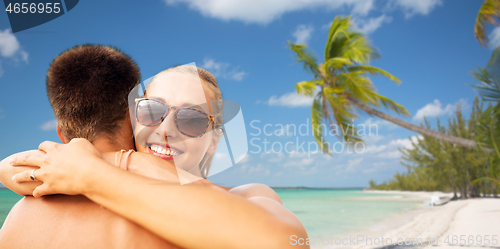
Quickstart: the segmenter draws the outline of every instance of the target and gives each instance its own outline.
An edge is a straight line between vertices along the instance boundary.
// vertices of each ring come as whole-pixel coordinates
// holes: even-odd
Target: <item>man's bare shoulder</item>
[[[0,233],[0,247],[5,248],[124,248],[176,248],[155,235],[133,223],[96,204],[83,196],[52,195],[40,198],[26,197],[17,203],[9,214]],[[9,247],[9,245],[15,245],[15,247]]]
[[[230,193],[235,194],[242,197],[246,199],[248,199],[252,197],[265,197],[276,201],[282,204],[282,202],[278,194],[270,187],[264,184],[254,183],[250,183],[252,184],[247,184],[235,187],[229,190]]]

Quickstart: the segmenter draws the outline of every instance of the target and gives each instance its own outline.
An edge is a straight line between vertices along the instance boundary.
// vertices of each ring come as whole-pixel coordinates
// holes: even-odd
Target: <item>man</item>
[[[57,133],[62,143],[67,143],[74,138],[86,138],[102,153],[116,151],[134,149],[133,137],[128,110],[128,93],[140,82],[140,71],[132,59],[115,48],[99,45],[86,44],[67,50],[54,59],[49,68],[47,76],[47,93],[56,118],[58,119]],[[0,231],[0,248],[171,248],[175,247],[141,227],[101,207],[83,196],[74,196],[54,195],[38,199],[28,196],[24,198],[14,206]],[[13,170],[7,164],[8,158],[0,163],[0,181],[8,188],[14,183],[5,177],[13,175],[4,173],[6,169]],[[31,195],[32,186],[42,183],[34,182],[17,186],[16,192],[21,195]],[[17,171],[25,170],[29,167],[20,167]],[[41,153],[32,151],[18,154]]]

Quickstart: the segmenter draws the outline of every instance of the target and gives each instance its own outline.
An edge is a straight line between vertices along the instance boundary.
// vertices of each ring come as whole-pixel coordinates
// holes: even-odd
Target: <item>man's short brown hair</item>
[[[114,47],[90,44],[84,44],[65,51],[59,55],[52,61],[47,74],[46,83],[48,97],[61,130],[64,136],[69,139],[78,138],[85,138],[92,142],[101,135],[112,137],[119,128],[119,123],[128,116],[128,93],[140,82],[140,71],[137,65],[130,57]]]

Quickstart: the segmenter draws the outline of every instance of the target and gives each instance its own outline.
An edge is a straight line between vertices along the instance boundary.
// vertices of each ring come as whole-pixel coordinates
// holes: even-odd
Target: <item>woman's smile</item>
[[[178,149],[167,144],[165,146],[157,144],[149,144],[148,143],[147,148],[148,153],[152,154],[165,160],[171,160],[176,159],[181,156],[184,152]]]

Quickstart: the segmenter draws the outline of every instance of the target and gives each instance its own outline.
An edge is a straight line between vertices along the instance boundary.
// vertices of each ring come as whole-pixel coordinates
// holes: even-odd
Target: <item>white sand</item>
[[[310,248],[356,248],[360,249],[371,248],[389,249],[396,248],[465,248],[469,249],[478,248],[500,248],[500,198],[481,198],[473,199],[452,201],[442,206],[421,206],[421,208],[392,218],[393,228],[382,233],[361,231],[357,233],[352,233],[352,237],[360,236],[358,242],[357,238],[348,242],[347,238],[344,242],[349,244],[344,246],[333,245],[325,246],[314,246]],[[436,192],[379,191],[370,191],[373,192],[403,194],[417,200],[428,200],[433,195],[448,196],[452,195]]]
[[[470,199],[472,200],[456,201],[457,204],[453,203],[449,203],[444,206],[452,204],[455,206],[463,206],[456,211],[452,221],[448,224],[447,229],[439,238],[438,248],[456,248],[460,246],[468,248],[500,248],[500,199]],[[489,239],[489,244],[486,244],[485,238]],[[437,247],[428,246],[424,248],[435,248]],[[494,238],[497,240],[495,244]]]

